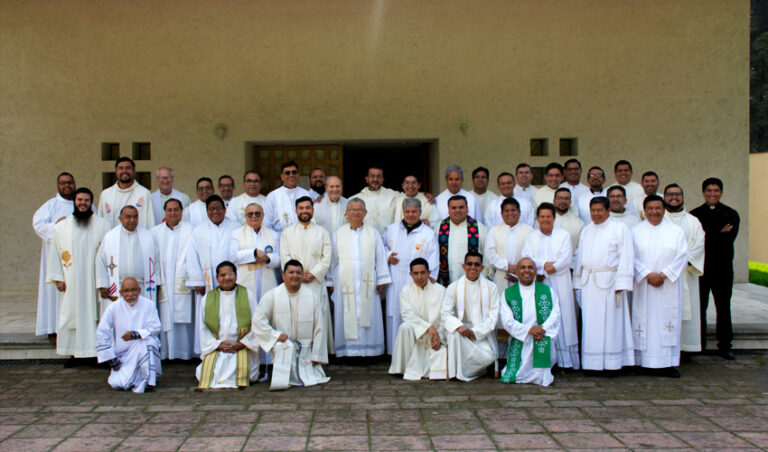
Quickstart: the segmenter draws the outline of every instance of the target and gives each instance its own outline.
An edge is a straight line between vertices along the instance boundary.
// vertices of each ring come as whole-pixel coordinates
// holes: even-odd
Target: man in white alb
[[[545,181],[545,185],[539,187],[533,197],[534,203],[536,207],[545,202],[552,203],[554,199],[555,192],[560,186],[563,180],[563,168],[559,163],[553,162],[546,166],[544,175]]]
[[[326,336],[323,341],[328,347],[328,353],[334,353],[332,323],[325,281],[326,275],[329,271],[332,257],[332,251],[331,236],[325,228],[313,222],[314,208],[313,201],[308,197],[303,197],[296,200],[296,211],[298,222],[283,231],[280,237],[280,264],[284,267],[289,260],[298,260],[302,265],[302,287],[312,291],[317,295],[322,313],[327,323],[321,327]]]
[[[484,223],[487,228],[491,228],[504,222],[500,214],[503,201],[508,198],[515,198],[518,202],[521,222],[529,226],[533,227],[535,223],[535,209],[532,202],[528,199],[524,197],[518,197],[515,193],[515,180],[511,173],[503,172],[497,176],[497,185],[500,195],[489,203],[484,213]]]
[[[183,220],[191,224],[193,228],[198,226],[207,220],[208,217],[206,207],[206,201],[210,196],[214,194],[213,184],[211,179],[207,177],[202,177],[197,180],[196,187],[196,194],[198,199],[185,208]]]
[[[59,318],[57,328],[56,352],[61,355],[72,355],[76,358],[96,357],[95,335],[99,310],[99,302],[94,265],[99,247],[104,236],[111,228],[110,223],[95,215],[92,209],[93,195],[89,189],[82,187],[76,190],[74,196],[74,210],[72,214],[54,226],[53,237],[47,258],[47,282],[55,285],[60,294]]]
[[[35,335],[48,335],[48,340],[55,344],[59,305],[59,294],[54,286],[46,283],[47,260],[48,252],[51,246],[56,224],[64,220],[73,213],[73,200],[76,187],[74,178],[70,173],[64,172],[59,174],[56,181],[57,189],[57,195],[44,203],[35,213],[33,217],[33,227],[35,232],[42,240],[42,246],[40,262],[40,273],[38,283],[38,297],[36,326]]]
[[[417,257],[409,263],[411,282],[404,286],[399,294],[400,308],[402,319],[395,342],[389,374],[402,374],[405,380],[419,380],[423,377],[434,379],[445,379],[447,375],[447,348],[445,344],[445,332],[442,327],[440,314],[445,288],[431,281],[429,263],[425,258]]]
[[[557,297],[561,319],[555,345],[557,352],[557,363],[559,367],[579,369],[579,352],[576,309],[573,294],[571,270],[573,255],[570,237],[566,231],[554,227],[556,208],[550,203],[542,203],[537,210],[537,221],[540,227],[530,234],[523,247],[522,256],[531,258],[536,265],[537,279],[550,287]]]
[[[233,198],[233,195],[235,187],[235,183],[234,178],[228,175],[221,175],[218,180],[218,186],[219,194],[224,202],[226,208],[228,208],[230,203]]]
[[[640,216],[642,209],[642,201],[645,196],[643,188],[640,184],[631,180],[633,175],[633,169],[631,163],[626,160],[618,160],[614,166],[614,172],[616,183],[624,188],[628,202],[627,207],[630,211]]]
[[[325,186],[326,184],[326,175],[324,170],[320,167],[315,167],[310,173],[310,191],[309,189],[310,197],[315,203],[318,199],[327,195]]]
[[[426,225],[431,227],[440,222],[437,211],[424,193],[420,192],[421,185],[417,177],[413,174],[409,174],[404,179],[402,185],[403,193],[400,193],[395,202],[395,212],[393,221],[397,222],[404,218],[403,211],[403,200],[410,198],[415,198],[419,200],[421,204],[421,221]]]
[[[441,324],[446,333],[448,352],[448,378],[455,378],[462,381],[470,381],[484,374],[487,367],[496,361],[496,344],[495,334],[499,313],[500,297],[496,286],[481,275],[483,270],[482,255],[475,251],[468,251],[462,266],[465,274],[446,288],[441,309]]]
[[[663,194],[659,193],[658,190],[660,183],[658,174],[653,171],[646,171],[641,177],[641,184],[644,193],[642,197],[638,199],[639,201],[636,207],[642,220],[646,219],[645,218],[642,206],[642,201],[646,197],[654,194],[663,197]]]
[[[367,186],[359,193],[355,197],[362,199],[365,203],[368,212],[365,217],[365,222],[375,228],[380,234],[384,234],[387,228],[393,221],[396,206],[395,203],[399,193],[383,186],[384,180],[384,174],[381,168],[374,166],[370,166],[365,179]]]
[[[234,198],[227,207],[226,216],[241,226],[246,223],[245,214],[245,210],[248,205],[255,203],[259,204],[266,210],[266,197],[260,193],[262,185],[262,179],[259,173],[254,170],[249,170],[244,174],[243,183],[245,191],[240,195]]]
[[[266,216],[265,221],[265,225],[279,234],[286,228],[293,224],[297,221],[295,210],[295,201],[299,198],[305,196],[309,196],[309,192],[303,188],[298,187],[299,173],[298,165],[292,161],[282,163],[280,177],[283,185],[270,192],[267,196],[267,204],[264,209]]]
[[[680,378],[680,373],[674,368],[680,364],[680,335],[682,300],[682,281],[688,260],[687,244],[684,231],[678,226],[669,221],[664,221],[664,200],[656,194],[646,197],[643,203],[646,219],[632,229],[634,248],[634,287],[632,309],[632,323],[636,362],[639,366],[649,369],[653,374],[676,378]]]
[[[582,230],[574,265],[573,284],[574,288],[581,291],[580,298],[582,313],[582,347],[581,365],[583,369],[603,372],[606,376],[614,376],[621,367],[634,365],[634,350],[627,295],[627,291],[631,291],[634,272],[633,265],[634,252],[631,233],[627,227],[609,217],[609,200],[604,197],[595,197],[590,202],[590,213],[592,221]]]
[[[155,224],[154,211],[152,205],[151,192],[134,180],[135,172],[135,164],[133,160],[127,157],[120,157],[115,164],[116,184],[102,191],[98,206],[98,214],[108,222],[113,227],[119,224],[118,218],[121,210],[125,205],[133,205],[139,212],[139,225],[150,230]]]
[[[580,196],[589,190],[587,186],[579,181],[582,174],[582,167],[580,161],[574,158],[566,160],[563,166],[565,180],[561,185],[561,187],[569,189],[572,195],[572,200],[576,200]]]
[[[572,194],[569,188],[559,188],[555,194],[554,203],[556,210],[555,227],[565,230],[569,234],[574,254],[576,253],[580,234],[584,226],[584,222],[574,212],[575,209],[571,209]]]
[[[518,201],[526,200],[527,201],[533,203],[535,193],[537,190],[531,183],[533,179],[533,174],[530,165],[526,163],[521,163],[517,165],[515,173],[517,184],[514,188],[514,194]]]
[[[347,222],[345,215],[347,202],[347,198],[342,196],[342,192],[343,188],[341,179],[336,176],[329,176],[326,181],[326,192],[327,196],[323,197],[320,201],[315,204],[315,211],[314,218],[316,222],[327,230],[331,235],[343,224]]]
[[[514,198],[505,198],[501,204],[501,216],[504,222],[493,227],[490,231],[484,247],[486,265],[492,269],[491,273],[500,293],[517,281],[516,272],[516,263],[522,256],[523,245],[533,230],[530,226],[519,221],[520,217],[519,202]]]
[[[320,305],[320,299],[315,292],[302,284],[303,268],[299,261],[291,259],[286,262],[283,272],[283,283],[263,296],[253,314],[251,332],[241,341],[253,350],[260,349],[271,353],[274,357],[274,368],[270,390],[286,389],[290,386],[310,386],[327,383],[331,379],[325,375],[323,365],[328,363],[325,326],[327,321]]]
[[[275,270],[280,267],[280,238],[278,234],[263,225],[264,213],[261,205],[254,202],[246,207],[244,215],[247,223],[231,232],[229,260],[238,266],[238,274],[237,283],[247,288],[259,300],[268,291],[276,287],[278,283]]]
[[[158,265],[162,270],[164,284],[163,289],[168,302],[158,305],[158,313],[162,326],[162,331],[160,335],[162,359],[191,359],[195,356],[193,343],[195,335],[194,308],[194,294],[186,285],[186,261],[187,247],[192,238],[193,228],[189,223],[183,221],[183,207],[180,200],[172,198],[165,202],[164,207],[165,221],[152,229],[152,233],[157,244],[159,255]]]
[[[392,282],[387,288],[386,299],[386,315],[385,319],[386,331],[387,353],[392,355],[396,336],[402,320],[401,316],[399,295],[404,286],[411,282],[410,273],[410,262],[417,258],[425,258],[433,270],[430,276],[434,281],[437,277],[438,255],[437,241],[434,231],[420,220],[421,212],[421,201],[416,198],[406,198],[403,202],[404,219],[394,223],[388,227],[383,237],[384,245],[387,251],[389,269]]]
[[[464,257],[468,251],[480,252],[484,250],[487,234],[487,230],[484,225],[474,218],[468,215],[467,200],[461,195],[454,195],[448,200],[449,216],[442,221],[438,227],[439,266],[438,277],[438,282],[446,287],[452,282],[456,281],[464,275],[463,267]]]
[[[484,213],[490,201],[494,200],[497,196],[495,193],[488,189],[489,181],[489,172],[488,168],[482,167],[477,167],[472,172],[473,194],[475,195],[478,201],[481,216]]]
[[[446,169],[445,174],[446,189],[435,198],[435,204],[438,214],[438,219],[442,221],[449,216],[449,209],[448,202],[451,197],[456,196],[462,196],[466,199],[468,215],[475,219],[479,223],[483,223],[482,213],[480,210],[480,205],[475,195],[463,189],[462,186],[464,179],[463,169],[457,165],[451,165]]]
[[[593,166],[588,171],[587,176],[587,180],[589,187],[588,191],[575,200],[577,207],[577,211],[580,219],[587,225],[592,222],[590,206],[591,200],[596,197],[607,197],[607,193],[603,186],[605,182],[605,174],[601,167]]]
[[[607,196],[609,200],[611,208],[611,218],[624,224],[630,229],[631,229],[642,221],[639,216],[632,212],[626,207],[628,201],[626,197],[626,193],[624,187],[617,185],[607,188]]]
[[[96,333],[96,346],[99,363],[107,363],[111,369],[108,383],[113,389],[130,390],[135,393],[142,393],[155,387],[157,383],[157,378],[162,375],[159,347],[160,343],[158,336],[161,330],[161,325],[155,305],[153,301],[140,295],[141,289],[139,283],[132,277],[127,277],[122,281],[118,299],[107,308],[98,325]]]
[[[333,250],[331,267],[327,280],[334,304],[334,343],[337,357],[354,356],[377,356],[385,353],[385,345],[380,295],[385,288],[391,281],[387,265],[387,257],[380,235],[374,227],[364,224],[366,213],[365,202],[358,198],[351,198],[348,203],[346,213],[349,223],[341,226],[332,237]]]
[[[161,224],[165,218],[164,211],[165,202],[170,199],[175,199],[179,200],[185,209],[190,203],[190,199],[188,195],[173,188],[174,178],[174,173],[172,169],[168,167],[161,167],[156,170],[156,181],[159,189],[151,194],[152,205],[155,220],[155,224]]]

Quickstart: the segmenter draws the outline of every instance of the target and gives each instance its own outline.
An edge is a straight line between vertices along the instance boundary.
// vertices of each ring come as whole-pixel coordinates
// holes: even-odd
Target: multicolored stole
[[[438,230],[439,256],[439,262],[438,283],[446,287],[450,284],[450,278],[448,256],[449,239],[450,229],[450,218],[447,218],[441,222]],[[473,218],[468,216],[466,220],[467,224],[467,247],[468,251],[479,251],[479,229],[478,222]]]
[[[251,314],[247,290],[244,286],[236,285],[235,294],[235,307],[238,329],[238,339],[242,339],[251,329]],[[205,324],[217,340],[219,336],[219,313],[221,288],[217,287],[206,295],[205,306]],[[245,387],[249,385],[250,362],[250,353],[248,348],[244,348],[236,352],[236,382],[239,387]],[[198,390],[207,389],[211,387],[216,361],[221,352],[216,350],[204,357],[202,364],[201,376]]]
[[[535,286],[534,293],[534,300],[536,307],[537,325],[543,325],[549,316],[553,306],[551,290],[547,285],[539,282],[534,282]],[[501,378],[501,383],[514,383],[522,361],[523,342],[511,336],[506,369]],[[533,368],[551,368],[551,338],[546,336],[541,340],[534,340],[533,347]],[[519,283],[515,283],[504,291],[505,299],[511,310],[516,321],[522,323],[523,302]]]

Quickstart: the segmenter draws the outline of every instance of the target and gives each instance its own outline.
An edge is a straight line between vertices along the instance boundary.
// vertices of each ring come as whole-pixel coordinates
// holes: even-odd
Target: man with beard
[[[218,187],[219,193],[221,197],[224,202],[226,208],[228,208],[233,197],[235,186],[235,181],[231,176],[227,175],[221,175],[218,180]]]
[[[588,191],[588,187],[584,184],[580,182],[580,180],[582,173],[582,167],[580,161],[574,158],[571,158],[566,161],[563,166],[564,170],[565,180],[561,185],[562,188],[569,188],[573,200],[577,199],[580,196]]]
[[[211,178],[206,177],[202,177],[197,180],[196,189],[197,200],[184,209],[184,220],[189,223],[194,227],[196,227],[205,221],[207,217],[206,205],[205,202],[208,197],[214,194],[214,191]]]
[[[158,185],[158,189],[151,195],[155,224],[161,224],[165,218],[164,207],[166,202],[170,199],[175,199],[179,200],[185,209],[190,203],[190,197],[184,193],[177,190],[173,187],[174,179],[175,175],[172,169],[168,167],[161,167],[156,170],[156,181]]]
[[[285,229],[298,221],[295,211],[295,201],[301,197],[310,195],[308,191],[298,186],[299,174],[298,164],[293,161],[289,161],[282,164],[280,176],[283,185],[270,192],[267,196],[267,203],[264,209],[266,216],[265,221],[265,225],[279,234]]]
[[[329,176],[327,179],[327,196],[323,197],[315,206],[315,213],[314,217],[317,223],[326,229],[331,235],[343,224],[347,222],[345,214],[348,199],[342,196],[343,187],[341,179],[336,176]]]
[[[682,278],[681,338],[680,342],[681,352],[681,357],[684,362],[690,359],[690,353],[701,352],[701,334],[699,288],[699,277],[703,274],[705,253],[705,232],[698,219],[685,211],[683,189],[678,185],[673,183],[664,188],[664,203],[667,211],[665,218],[683,229],[688,247],[688,258],[686,271]]]
[[[100,217],[94,217],[92,208],[93,194],[89,189],[82,187],[74,192],[74,209],[73,214],[55,225],[49,254],[46,280],[50,284],[55,284],[60,294],[60,301],[57,343],[57,353],[61,355],[72,355],[77,358],[96,356],[95,339],[99,303],[94,264],[98,249],[104,236],[111,227],[109,223]],[[70,360],[70,365],[75,362]]]
[[[572,193],[569,188],[560,188],[555,192],[554,203],[556,210],[555,227],[565,230],[569,234],[574,254],[576,253],[580,234],[585,224],[574,211],[576,209],[571,209]]]
[[[115,164],[115,171],[117,182],[112,186],[102,191],[98,206],[98,214],[110,223],[112,227],[117,226],[119,222],[118,218],[122,208],[127,205],[134,205],[139,212],[139,225],[150,230],[155,224],[154,212],[151,199],[151,192],[134,180],[135,172],[135,164],[133,160],[127,157],[120,157]]]
[[[111,370],[108,382],[112,388],[140,393],[154,389],[157,377],[162,374],[159,350],[160,342],[158,338],[161,328],[159,317],[153,301],[140,295],[141,289],[137,280],[128,276],[121,282],[120,296],[115,303],[110,304],[100,320],[96,333],[96,345],[99,363],[107,362]]]
[[[395,209],[395,202],[398,197],[399,193],[383,186],[384,180],[384,170],[376,166],[370,166],[365,179],[367,186],[359,193],[355,197],[362,199],[365,203],[368,212],[365,218],[365,222],[375,228],[382,235],[385,233],[386,229],[393,221]]]
[[[318,198],[326,197],[326,190],[325,186],[326,182],[326,175],[323,169],[318,167],[312,170],[310,174],[310,186],[309,195],[313,202],[317,202]]]
[[[245,192],[234,198],[226,208],[226,216],[231,219],[234,223],[242,226],[246,223],[245,214],[245,210],[248,205],[255,203],[260,205],[264,208],[266,205],[266,197],[260,193],[262,185],[262,179],[259,173],[254,170],[249,170],[244,174],[243,183]]]
[[[38,297],[36,331],[36,335],[48,335],[49,340],[54,344],[55,342],[59,303],[59,295],[55,287],[46,283],[47,255],[52,242],[55,225],[59,222],[65,220],[73,211],[73,200],[76,187],[74,178],[70,173],[64,172],[57,177],[57,195],[46,202],[36,211],[33,217],[33,226],[35,233],[43,240],[40,262],[40,271],[38,289]]]
[[[615,185],[608,188],[607,193],[610,204],[611,214],[610,212],[610,217],[624,224],[630,229],[631,229],[642,221],[638,215],[636,215],[626,207],[628,201],[626,197],[626,192],[623,186]]]

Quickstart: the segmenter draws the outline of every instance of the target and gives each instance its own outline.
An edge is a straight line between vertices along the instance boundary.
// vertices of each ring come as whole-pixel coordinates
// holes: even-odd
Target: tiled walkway
[[[0,374],[0,451],[75,450],[216,450],[420,450],[593,449],[601,451],[658,448],[663,449],[768,450],[768,354],[739,354],[736,361],[725,361],[713,356],[701,356],[680,368],[683,377],[677,380],[629,374],[615,379],[587,377],[578,372],[558,376],[550,388],[501,384],[488,377],[470,383],[448,382],[409,382],[387,375],[384,363],[367,366],[338,365],[328,368],[333,380],[325,386],[271,393],[263,383],[243,391],[194,392],[193,364],[169,363],[156,391],[142,395],[112,391],[106,384],[107,370],[89,367],[65,369],[60,365],[2,366]]]

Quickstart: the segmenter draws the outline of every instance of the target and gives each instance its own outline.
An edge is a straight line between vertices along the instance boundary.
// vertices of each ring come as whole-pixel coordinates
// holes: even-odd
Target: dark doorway
[[[436,155],[436,141],[415,141],[345,143],[343,147],[344,187],[344,196],[349,197],[360,192],[366,186],[365,179],[369,166],[375,165],[383,169],[385,178],[384,186],[397,191],[402,191],[402,182],[405,176],[412,173],[420,180],[422,191],[431,191],[432,187],[431,172],[433,160],[430,155]]]

